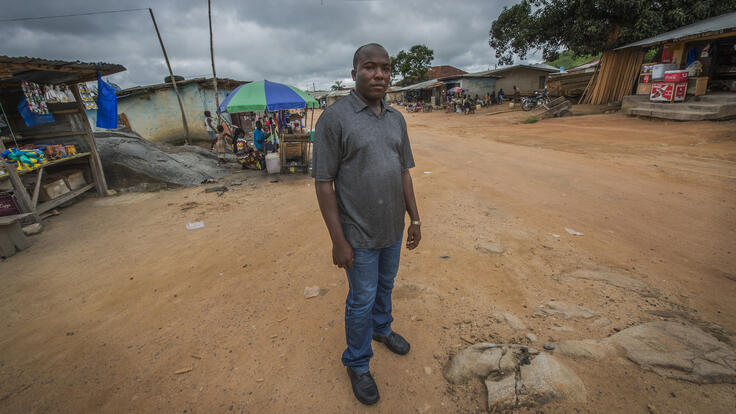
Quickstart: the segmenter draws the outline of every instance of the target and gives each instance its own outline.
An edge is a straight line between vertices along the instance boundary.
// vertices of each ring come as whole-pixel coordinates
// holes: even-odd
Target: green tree
[[[335,91],[339,90],[344,87],[343,82],[339,80],[336,80],[334,84],[331,86],[331,90]]]
[[[433,59],[434,52],[425,45],[413,45],[408,52],[403,50],[399,51],[396,56],[391,57],[391,61],[392,81],[395,81],[399,75],[402,79],[395,84],[402,85],[406,85],[426,80],[426,74]]]
[[[600,54],[596,55],[589,55],[575,56],[573,52],[569,50],[566,50],[559,54],[558,58],[552,61],[546,62],[548,64],[552,66],[558,67],[562,66],[566,69],[586,63],[601,56]]]
[[[530,51],[541,50],[546,61],[556,60],[561,48],[570,50],[574,56],[591,55],[649,37],[704,19],[736,10],[736,0],[666,0],[654,1],[632,0],[523,0],[518,4],[504,9],[496,20],[492,22],[489,34],[489,44],[501,64],[512,64],[515,55],[523,60]]]

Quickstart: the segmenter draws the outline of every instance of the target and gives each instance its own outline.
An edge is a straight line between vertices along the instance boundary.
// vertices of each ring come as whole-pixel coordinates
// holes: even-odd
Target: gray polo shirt
[[[379,249],[393,245],[402,236],[406,208],[403,194],[402,173],[415,166],[408,137],[406,123],[402,115],[390,106],[384,105],[378,117],[353,90],[349,95],[341,99],[326,109],[317,122],[314,142],[313,165],[313,177],[318,181],[334,181],[339,211],[345,237],[353,248]]]

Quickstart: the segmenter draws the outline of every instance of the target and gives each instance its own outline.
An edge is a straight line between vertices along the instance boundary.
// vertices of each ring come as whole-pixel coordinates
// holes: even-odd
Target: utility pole
[[[211,9],[211,0],[208,0],[208,7],[209,27],[210,41],[211,59],[213,78],[214,90],[216,106],[216,110],[218,122],[220,118],[219,109],[218,83],[215,68],[214,54],[213,43],[212,18]]]
[[[177,87],[175,78],[172,70],[170,64],[166,50],[155,19],[153,12],[151,8],[148,8],[149,12],[156,32],[161,46],[162,50],[170,75],[170,79],[177,98],[181,113],[182,117],[182,121],[185,132],[184,140],[187,145],[191,145],[189,138],[189,131],[186,117],[182,101],[181,96]]]

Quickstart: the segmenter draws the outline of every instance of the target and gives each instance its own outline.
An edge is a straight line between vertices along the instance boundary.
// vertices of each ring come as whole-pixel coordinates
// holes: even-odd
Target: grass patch
[[[526,120],[521,121],[521,123],[526,124],[531,124],[535,123],[539,121],[539,119],[533,116],[531,116],[525,119]]]

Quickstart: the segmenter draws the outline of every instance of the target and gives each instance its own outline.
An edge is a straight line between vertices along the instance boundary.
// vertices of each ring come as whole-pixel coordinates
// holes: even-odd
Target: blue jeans
[[[345,315],[345,326],[347,347],[342,356],[342,363],[358,372],[368,371],[370,359],[373,355],[371,344],[373,333],[382,336],[387,336],[391,333],[392,313],[391,295],[399,265],[402,241],[402,236],[393,246],[380,249],[354,249],[353,269],[346,269],[349,285],[349,290],[346,302]]]

